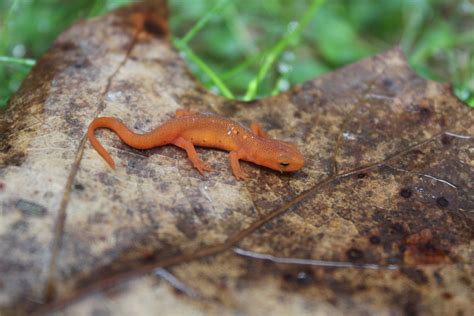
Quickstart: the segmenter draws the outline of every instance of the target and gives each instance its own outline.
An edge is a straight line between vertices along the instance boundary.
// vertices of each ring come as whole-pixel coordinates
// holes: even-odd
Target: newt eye
[[[280,162],[280,165],[284,167],[290,166],[289,165],[289,163],[287,162]]]

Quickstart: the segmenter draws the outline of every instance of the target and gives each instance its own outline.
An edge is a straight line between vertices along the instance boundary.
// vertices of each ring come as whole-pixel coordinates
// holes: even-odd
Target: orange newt
[[[234,176],[238,179],[247,179],[246,175],[240,168],[239,160],[246,160],[275,170],[287,172],[299,170],[304,164],[304,158],[295,145],[270,138],[257,123],[252,123],[250,130],[231,120],[210,114],[202,114],[188,110],[181,109],[176,111],[176,117],[166,122],[162,125],[145,134],[137,134],[129,130],[123,123],[112,117],[103,117],[93,120],[88,129],[88,137],[93,147],[106,161],[114,170],[115,164],[110,155],[98,141],[94,133],[97,128],[106,128],[115,132],[123,142],[132,147],[139,149],[148,149],[169,144],[175,145],[185,150],[194,167],[202,174],[206,171],[211,171],[210,167],[200,160],[193,145],[222,149],[230,152],[230,163]]]

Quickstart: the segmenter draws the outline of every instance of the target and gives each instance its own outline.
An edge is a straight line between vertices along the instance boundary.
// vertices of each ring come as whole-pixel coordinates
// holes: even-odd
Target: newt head
[[[282,141],[270,139],[266,139],[260,148],[260,145],[249,160],[258,164],[281,172],[293,172],[301,169],[304,165],[304,157],[295,145],[293,144]]]

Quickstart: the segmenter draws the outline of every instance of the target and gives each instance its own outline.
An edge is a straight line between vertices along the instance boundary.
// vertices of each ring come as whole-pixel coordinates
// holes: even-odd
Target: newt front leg
[[[193,144],[190,142],[181,137],[180,137],[171,143],[185,150],[190,160],[195,168],[203,175],[204,175],[204,171],[211,171],[212,169],[201,160],[199,158]]]
[[[270,138],[269,136],[263,129],[259,123],[254,121],[254,122],[251,123],[250,127],[253,132],[257,135],[264,138]]]
[[[243,153],[240,151],[231,151],[229,155],[232,171],[235,177],[239,180],[244,180],[248,179],[248,177],[246,173],[241,170],[239,160],[243,157]]]

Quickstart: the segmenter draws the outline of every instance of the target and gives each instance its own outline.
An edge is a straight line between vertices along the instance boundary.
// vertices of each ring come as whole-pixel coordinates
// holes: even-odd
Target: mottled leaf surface
[[[1,314],[56,311],[81,314],[124,313],[193,315],[198,314],[348,314],[467,314],[472,310],[474,199],[474,112],[452,96],[449,86],[422,79],[410,70],[402,53],[397,48],[306,83],[282,95],[249,103],[230,101],[207,92],[192,78],[182,57],[170,44],[165,4],[137,4],[93,20],[81,22],[66,30],[39,62],[0,118],[0,308]],[[244,162],[243,169],[252,177],[248,182],[236,181],[230,171],[227,152],[200,148],[198,152],[215,170],[202,177],[191,165],[183,151],[171,146],[142,151],[127,147],[110,131],[99,130],[98,137],[115,159],[118,168],[112,171],[84,138],[88,124],[97,116],[115,116],[139,133],[147,131],[171,118],[175,110],[183,107],[227,116],[246,124],[259,120],[271,136],[298,144],[308,164],[296,174],[282,174]]]

